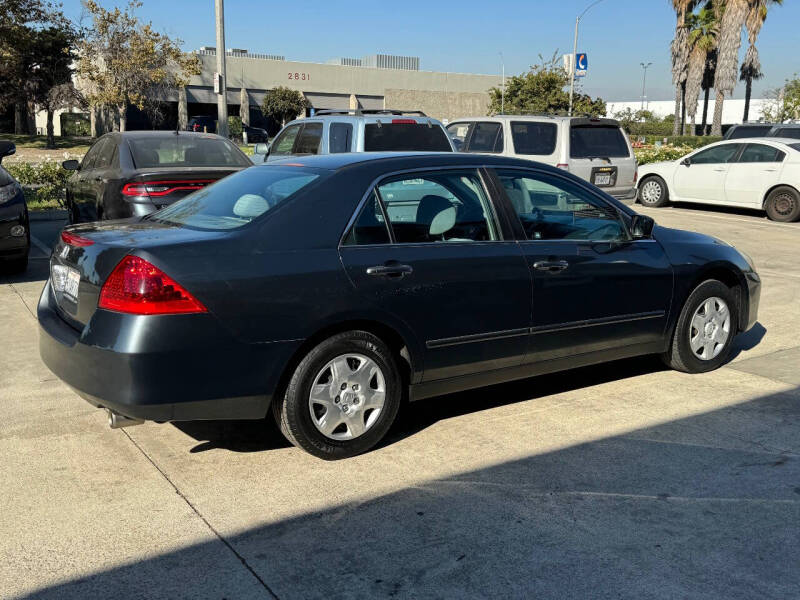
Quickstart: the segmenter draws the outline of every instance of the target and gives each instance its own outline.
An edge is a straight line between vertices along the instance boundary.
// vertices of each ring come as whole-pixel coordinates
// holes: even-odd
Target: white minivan
[[[458,152],[492,153],[537,161],[564,169],[590,182],[620,200],[634,200],[636,196],[637,163],[629,140],[617,121],[612,119],[587,117],[566,117],[542,115],[498,115],[487,117],[459,118],[446,126]]]

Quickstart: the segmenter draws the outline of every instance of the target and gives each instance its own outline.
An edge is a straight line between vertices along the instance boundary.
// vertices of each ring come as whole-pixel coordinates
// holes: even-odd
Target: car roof
[[[537,114],[523,114],[519,115],[511,114],[499,114],[491,116],[484,116],[460,117],[451,121],[448,125],[468,121],[506,121],[510,120],[539,122],[544,121],[550,121],[571,122],[579,124],[577,125],[598,123],[604,125],[619,126],[618,120],[603,117],[567,116],[559,115]]]
[[[200,137],[224,139],[222,137],[212,133],[186,131],[182,130],[178,131],[174,130],[143,130],[139,131],[113,132],[125,139],[132,139],[175,136],[185,137]]]
[[[346,114],[340,114],[332,114],[314,115],[293,120],[287,123],[284,128],[295,124],[313,122],[333,121],[338,122],[356,122],[375,123],[380,120],[383,124],[390,123],[391,120],[400,119],[405,120],[413,120],[420,124],[424,124],[443,125],[439,120],[429,116],[423,116],[411,114],[390,114],[386,113],[358,115]]]
[[[767,145],[772,144],[786,146],[800,143],[800,140],[791,138],[770,137],[764,136],[759,136],[753,137],[720,140],[700,147],[693,151],[694,152],[713,146],[721,145],[740,144],[762,143]]]
[[[357,152],[335,154],[290,156],[255,166],[259,168],[268,168],[272,166],[302,166],[336,171],[356,166],[375,165],[379,163],[385,163],[387,170],[448,167],[456,167],[468,165],[477,166],[535,167],[556,172],[563,172],[556,168],[532,161],[497,155],[450,152]]]

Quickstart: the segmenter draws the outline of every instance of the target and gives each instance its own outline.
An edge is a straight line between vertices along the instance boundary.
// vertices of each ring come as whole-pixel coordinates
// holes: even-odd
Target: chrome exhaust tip
[[[107,408],[108,420],[110,428],[115,429],[133,426],[142,424],[144,421],[140,419],[131,418],[120,414]]]

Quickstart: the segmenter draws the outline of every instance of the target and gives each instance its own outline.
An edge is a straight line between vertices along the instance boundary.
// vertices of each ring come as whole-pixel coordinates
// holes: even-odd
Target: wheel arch
[[[793,190],[796,194],[800,194],[800,190],[796,187],[790,184],[784,183],[777,183],[768,188],[762,197],[762,201],[761,206],[762,206],[762,210],[766,210],[766,203],[768,198],[772,192],[779,188],[785,187]]]
[[[684,304],[690,294],[703,282],[712,279],[718,280],[730,288],[733,292],[736,304],[737,323],[740,330],[744,329],[747,325],[749,307],[748,303],[747,284],[744,274],[734,264],[723,261],[719,261],[707,265],[696,274],[683,301]]]
[[[671,187],[671,183],[666,175],[657,171],[651,171],[639,176],[636,186],[637,192],[637,198],[643,184],[650,178],[657,178],[663,181],[666,188],[668,198],[671,202],[673,195]]]

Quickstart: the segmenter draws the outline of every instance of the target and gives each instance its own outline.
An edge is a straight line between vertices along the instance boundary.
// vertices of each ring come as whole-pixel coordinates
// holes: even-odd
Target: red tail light
[[[95,241],[66,231],[62,231],[60,235],[61,240],[66,244],[75,247],[85,247],[93,245]]]
[[[569,171],[569,164],[567,163],[560,163],[556,165],[556,167],[564,170]]]
[[[117,265],[102,287],[98,307],[104,309],[133,314],[146,315],[204,313],[208,310],[184,288],[162,271],[144,259],[134,256],[128,255]]]
[[[190,191],[201,189],[216,180],[202,180],[164,181],[157,181],[128,183],[124,185],[121,191],[122,195],[128,196],[145,197],[156,197],[165,196],[179,190]]]
[[[633,183],[636,184],[638,180],[638,166],[635,171]]]
[[[416,123],[418,122],[413,119],[392,119],[392,124],[418,124]]]

